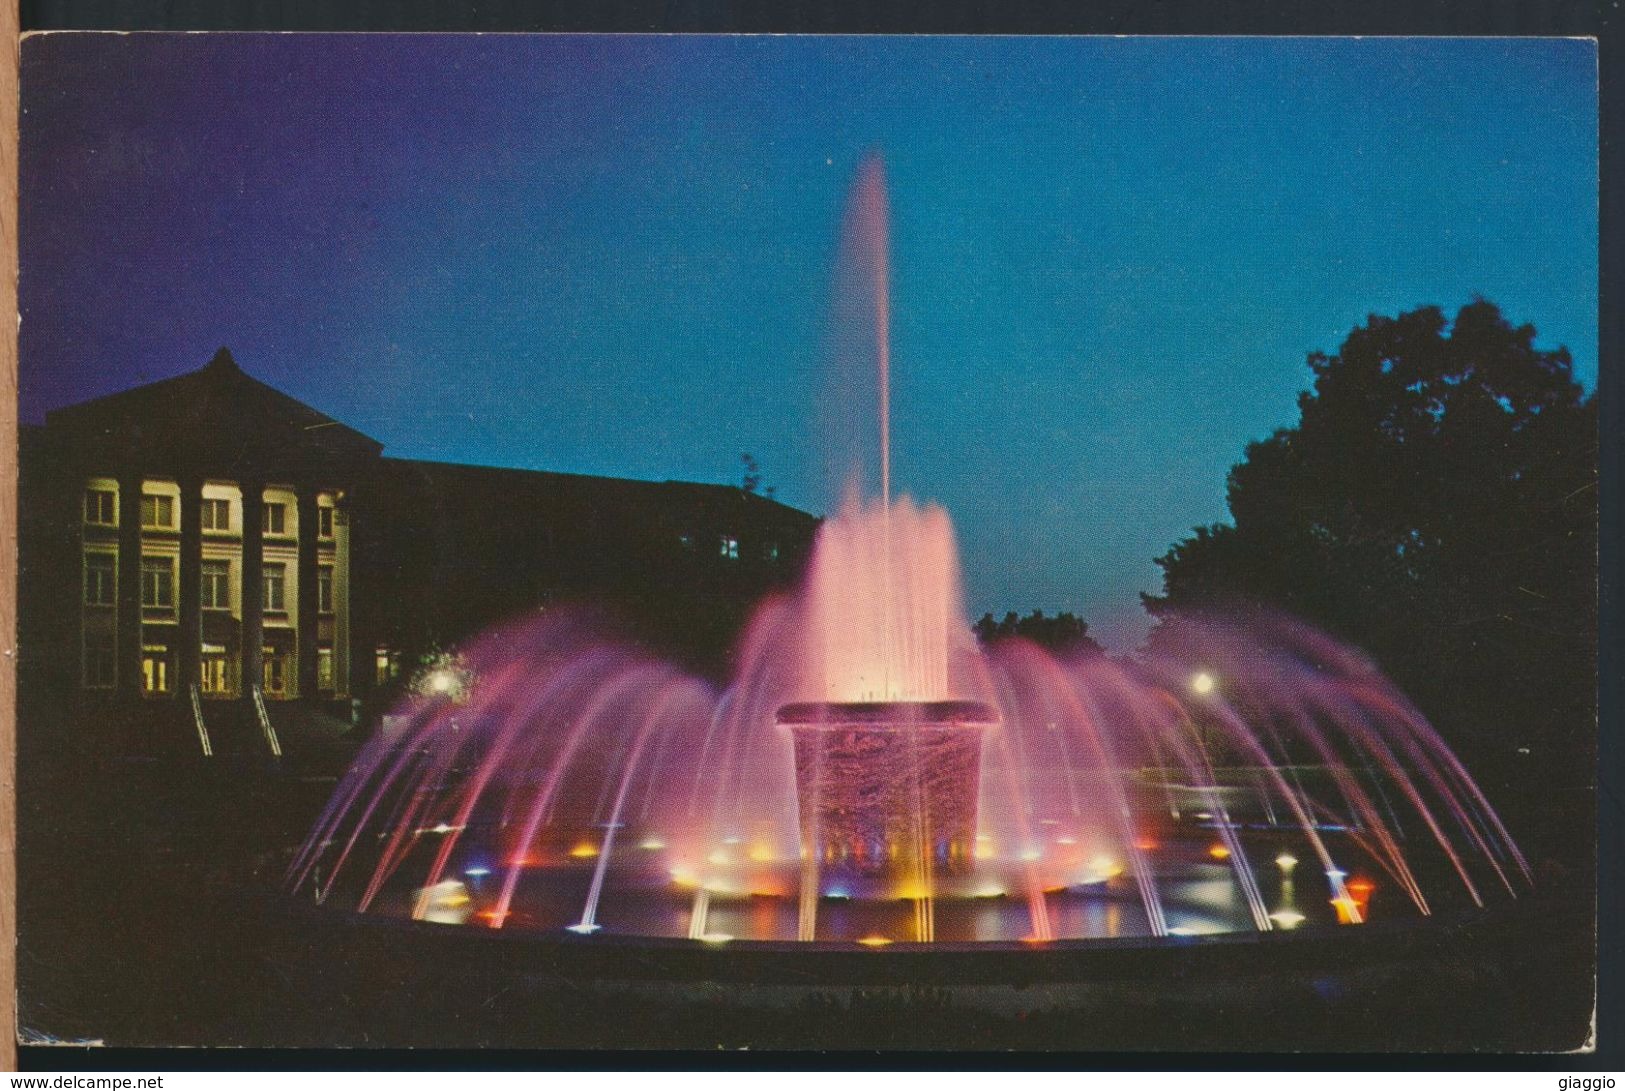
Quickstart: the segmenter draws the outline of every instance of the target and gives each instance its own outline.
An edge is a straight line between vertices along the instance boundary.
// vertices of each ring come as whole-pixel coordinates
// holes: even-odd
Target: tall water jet
[[[882,162],[871,154],[859,168],[843,234],[841,285],[869,303],[856,309],[870,317],[877,398],[880,493],[878,501],[861,501],[855,473],[841,512],[821,527],[805,589],[807,659],[821,699],[784,705],[775,717],[793,736],[803,866],[802,935],[812,939],[814,904],[806,889],[825,873],[891,878],[895,891],[915,904],[914,939],[933,939],[936,874],[964,874],[973,861],[984,730],[999,723],[998,711],[983,702],[953,699],[949,663],[965,640],[952,527],[943,509],[891,501],[888,205]]]

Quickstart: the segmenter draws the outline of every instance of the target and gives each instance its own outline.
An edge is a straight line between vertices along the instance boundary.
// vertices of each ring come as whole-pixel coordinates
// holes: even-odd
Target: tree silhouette
[[[1019,637],[1051,650],[1090,654],[1104,654],[1101,646],[1087,635],[1088,625],[1068,611],[1048,618],[1040,610],[1035,610],[1029,615],[1021,618],[1014,612],[1008,612],[1002,622],[996,622],[989,612],[975,624],[974,629],[981,643],[990,644],[1000,640]]]
[[[1574,381],[1569,352],[1537,350],[1533,326],[1511,327],[1493,304],[1480,299],[1460,309],[1452,324],[1436,306],[1392,317],[1371,316],[1333,355],[1311,354],[1314,388],[1299,397],[1300,424],[1249,446],[1227,481],[1231,523],[1199,528],[1159,558],[1165,592],[1144,602],[1159,620],[1192,610],[1274,607],[1306,618],[1365,648],[1457,745],[1505,753],[1536,746],[1563,750],[1589,762],[1594,724],[1596,629],[1597,406]],[[1172,639],[1160,620],[1150,643]]]
[[[741,454],[742,473],[741,490],[747,494],[756,494],[762,486],[762,476],[758,462],[749,452]]]

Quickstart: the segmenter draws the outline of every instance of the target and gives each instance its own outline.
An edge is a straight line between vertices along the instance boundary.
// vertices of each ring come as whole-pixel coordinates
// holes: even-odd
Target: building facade
[[[527,610],[578,601],[610,605],[640,633],[706,660],[722,655],[755,599],[798,573],[816,526],[815,518],[739,488],[672,482],[646,482],[386,458],[382,444],[250,377],[224,349],[198,371],[52,412],[42,427],[24,428],[20,464],[20,695],[61,710],[171,703],[181,719],[206,719],[231,702],[318,704],[348,719],[394,697],[423,657]]]

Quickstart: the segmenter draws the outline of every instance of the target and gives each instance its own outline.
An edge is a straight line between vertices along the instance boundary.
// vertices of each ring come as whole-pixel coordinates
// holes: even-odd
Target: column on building
[[[263,619],[264,574],[263,567],[263,528],[264,482],[245,481],[241,483],[242,498],[241,629],[241,666],[240,695],[249,697],[253,688],[262,685],[264,632]]]
[[[179,610],[179,643],[176,694],[184,699],[188,698],[192,687],[200,682],[202,630],[201,599],[202,550],[201,509],[203,481],[198,475],[177,475],[179,489],[180,548],[177,603]]]
[[[317,655],[319,627],[318,594],[318,516],[317,489],[303,484],[297,491],[297,636],[296,643],[297,665],[297,695],[312,701],[317,697]]]
[[[351,501],[346,490],[336,494],[334,516],[334,659],[333,663],[335,695],[348,696],[351,692],[350,574],[349,565]]]
[[[142,477],[138,474],[125,474],[118,478],[119,511],[118,518],[116,685],[119,693],[139,697],[143,691],[142,654],[141,521]]]

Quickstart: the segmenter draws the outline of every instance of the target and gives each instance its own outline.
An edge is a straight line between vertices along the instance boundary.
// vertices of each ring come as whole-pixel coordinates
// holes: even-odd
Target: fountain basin
[[[816,702],[788,704],[779,709],[775,720],[792,734],[802,842],[804,857],[825,873],[906,878],[965,874],[973,862],[982,746],[985,730],[1000,723],[997,710],[981,702],[955,700],[927,702]]]

